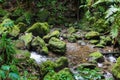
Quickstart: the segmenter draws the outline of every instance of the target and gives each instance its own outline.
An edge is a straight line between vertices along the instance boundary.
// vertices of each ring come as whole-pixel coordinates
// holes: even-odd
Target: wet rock
[[[113,65],[112,72],[114,76],[118,79],[120,79],[120,57],[116,60],[118,61],[114,64],[116,65]]]
[[[61,33],[57,30],[56,30],[52,32],[43,37],[43,38],[47,43],[51,37],[54,37],[59,38],[60,34]]]
[[[102,54],[103,53],[97,52],[92,52],[94,53],[90,53],[89,58],[90,56],[89,61],[94,63],[95,62],[104,62],[104,58]]]
[[[86,44],[84,41],[80,40],[79,40],[76,42],[80,45],[85,46]]]
[[[54,37],[52,37],[49,41],[48,45],[50,50],[58,54],[58,53],[63,54],[66,52],[66,43]]]
[[[95,31],[90,31],[92,32],[88,32],[85,36],[86,39],[99,39],[100,34],[99,33]]]
[[[50,31],[48,23],[44,22],[46,23],[35,22],[37,23],[35,23],[29,28],[28,28],[26,32],[33,32],[31,33],[35,36],[39,36],[42,37],[48,33],[50,32]]]
[[[43,39],[42,39],[38,36],[36,37],[32,40],[31,45],[32,49],[38,52],[38,53],[47,54],[48,54],[48,49]]]

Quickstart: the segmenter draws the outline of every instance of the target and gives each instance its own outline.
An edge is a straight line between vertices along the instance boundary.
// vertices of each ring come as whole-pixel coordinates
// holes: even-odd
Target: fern
[[[117,37],[119,32],[118,33],[119,29],[119,26],[116,25],[112,27],[111,32],[112,38],[116,38]]]

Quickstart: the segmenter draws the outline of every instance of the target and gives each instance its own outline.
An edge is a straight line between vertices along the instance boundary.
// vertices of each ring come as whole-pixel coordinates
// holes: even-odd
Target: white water
[[[37,52],[31,52],[31,54],[30,58],[34,59],[36,62],[40,64],[40,63],[44,62],[49,59],[51,59],[47,57],[36,53]]]
[[[117,62],[116,61],[116,58],[112,55],[111,54],[108,58],[109,61],[113,63]]]

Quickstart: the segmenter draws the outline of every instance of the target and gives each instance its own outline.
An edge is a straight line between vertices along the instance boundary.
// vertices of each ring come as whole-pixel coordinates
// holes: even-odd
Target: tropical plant
[[[15,52],[16,54],[14,46],[11,40],[12,39],[7,38],[7,34],[5,32],[2,36],[2,38],[0,40],[0,55],[2,56],[2,60],[5,60],[2,62],[6,63],[10,63],[14,57]]]

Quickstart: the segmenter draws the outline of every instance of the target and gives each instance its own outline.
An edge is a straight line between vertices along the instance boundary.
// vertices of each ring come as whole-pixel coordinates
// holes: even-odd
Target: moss
[[[98,40],[90,40],[90,43],[92,44],[96,44],[100,41]]]
[[[49,27],[48,23],[44,22],[46,23],[35,22],[37,23],[35,23],[29,28],[28,28],[26,32],[32,32],[34,36],[38,36],[42,37],[48,33],[49,33],[50,30]]]
[[[52,37],[54,37],[58,38],[60,34],[61,33],[57,30],[54,31],[47,35],[42,38],[46,41],[50,41],[48,40]]]
[[[25,35],[21,36],[19,39],[24,41],[25,42],[25,46],[28,46],[31,41],[33,37],[32,33],[25,33]]]
[[[120,79],[120,57],[116,59],[118,60],[117,61],[113,67],[112,70],[113,75],[118,79]]]
[[[42,39],[38,36],[33,39],[31,44],[34,49],[37,49],[37,52],[40,53],[48,54],[48,49],[43,39]],[[41,50],[41,48],[42,48],[42,49]]]
[[[9,33],[10,35],[15,37],[19,35],[20,29],[16,26],[14,26],[10,32],[9,30]]]
[[[48,42],[50,50],[54,52],[64,54],[66,50],[66,43],[54,37],[53,37],[49,40],[49,44]]]
[[[19,22],[16,26],[19,28],[21,33],[24,33],[26,31],[27,27],[27,25],[21,22]]]
[[[71,34],[75,32],[76,32],[75,28],[71,27],[67,29],[68,33]]]
[[[97,38],[98,39],[100,35],[98,32],[92,31],[90,32],[88,32],[85,36],[86,39],[96,39]]]
[[[103,57],[103,55],[99,52],[94,52],[92,53],[88,56],[93,57],[96,59]]]
[[[76,42],[76,40],[75,36],[71,35],[69,36],[68,37],[68,41],[71,42]]]

